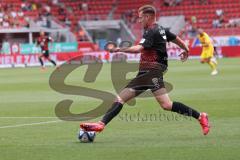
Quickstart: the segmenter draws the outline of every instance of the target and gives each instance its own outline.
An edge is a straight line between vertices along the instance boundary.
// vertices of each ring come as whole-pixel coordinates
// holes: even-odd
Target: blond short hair
[[[156,15],[156,8],[154,6],[150,5],[145,5],[141,6],[138,10],[138,13],[143,12],[143,14],[151,14]]]

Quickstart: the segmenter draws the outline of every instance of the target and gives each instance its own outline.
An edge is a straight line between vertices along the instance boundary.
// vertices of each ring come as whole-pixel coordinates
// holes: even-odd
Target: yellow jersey
[[[210,46],[206,47],[202,46],[205,48],[213,47],[212,41],[211,40],[207,33],[203,32],[203,36],[199,36],[201,35],[199,33],[198,38],[199,39],[201,44],[207,44]]]

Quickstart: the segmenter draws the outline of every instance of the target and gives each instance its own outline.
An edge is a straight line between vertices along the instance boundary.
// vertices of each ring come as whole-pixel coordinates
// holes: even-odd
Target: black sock
[[[44,61],[40,58],[39,57],[39,61],[42,67],[44,65],[43,62]]]
[[[56,66],[56,62],[52,60],[48,60],[55,66]]]
[[[173,112],[178,112],[176,113],[182,114],[187,116],[191,116],[195,118],[196,119],[198,119],[200,115],[201,114],[197,111],[181,103],[177,102],[173,102],[172,109]]]
[[[113,103],[112,107],[108,110],[104,116],[101,121],[106,125],[120,112],[123,106],[124,105],[118,102],[114,102],[116,103]]]

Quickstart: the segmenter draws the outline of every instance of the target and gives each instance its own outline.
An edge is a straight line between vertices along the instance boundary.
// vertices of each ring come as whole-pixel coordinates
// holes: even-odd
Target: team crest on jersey
[[[160,32],[161,35],[165,35],[165,30],[163,29],[161,29]]]
[[[161,36],[162,36],[165,41],[167,39],[166,35],[165,30],[161,27],[159,31]]]
[[[144,38],[142,39],[141,40],[139,43],[142,44],[146,41],[145,40]]]

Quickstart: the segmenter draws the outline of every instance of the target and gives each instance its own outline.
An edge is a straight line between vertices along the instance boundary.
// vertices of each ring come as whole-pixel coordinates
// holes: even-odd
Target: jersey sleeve
[[[143,37],[139,43],[139,45],[142,45],[144,49],[151,49],[153,47],[154,41],[154,34],[151,32],[150,32],[144,36]]]
[[[169,41],[167,42],[172,41],[176,39],[176,35],[173,33],[168,30],[170,29],[166,29],[165,34],[166,32],[167,41]]]

